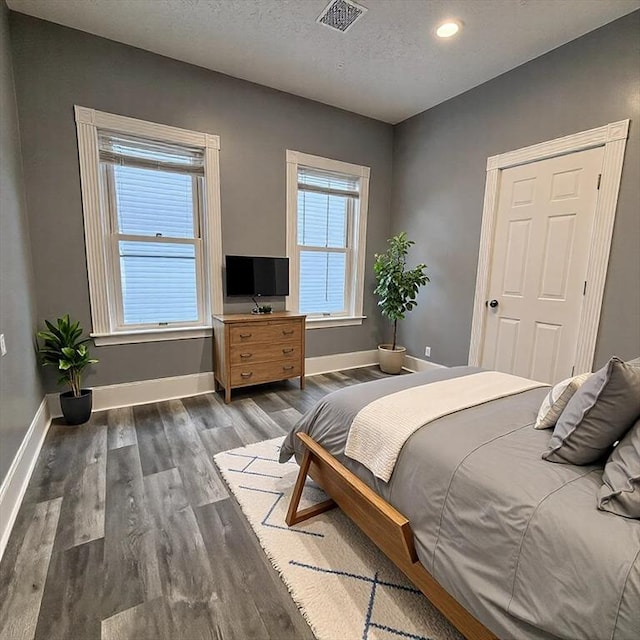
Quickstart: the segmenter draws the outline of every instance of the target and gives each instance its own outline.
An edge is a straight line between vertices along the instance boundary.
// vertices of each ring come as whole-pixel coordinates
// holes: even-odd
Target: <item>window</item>
[[[99,142],[101,179],[108,211],[110,252],[114,278],[112,279],[116,329],[157,327],[173,324],[204,324],[202,249],[200,231],[203,154],[201,150],[190,150],[172,145],[163,145],[107,133],[99,133]]]
[[[210,334],[210,312],[221,310],[219,194],[218,189],[218,137],[139,121],[76,107],[92,313],[93,336],[98,344],[195,337]]]
[[[362,310],[369,168],[289,151],[287,155],[288,167],[288,255],[290,259],[291,294],[288,303],[289,308],[307,314],[308,327],[360,324],[363,318]]]

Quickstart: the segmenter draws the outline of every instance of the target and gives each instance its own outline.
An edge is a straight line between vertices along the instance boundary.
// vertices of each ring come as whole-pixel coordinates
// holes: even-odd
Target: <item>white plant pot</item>
[[[397,345],[394,351],[391,344],[383,344],[378,346],[379,360],[380,369],[384,372],[390,374],[397,374],[401,372],[403,365],[406,348]]]

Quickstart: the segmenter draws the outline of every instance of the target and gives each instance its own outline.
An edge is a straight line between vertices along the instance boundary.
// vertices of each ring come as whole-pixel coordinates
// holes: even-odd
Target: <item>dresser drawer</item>
[[[234,387],[273,381],[282,380],[287,378],[299,376],[301,373],[301,363],[299,358],[297,361],[282,360],[275,362],[270,362],[241,365],[236,365],[231,367],[231,385]]]
[[[289,341],[296,342],[300,340],[301,332],[301,322],[274,322],[265,323],[254,323],[238,324],[230,327],[229,332],[231,345],[244,345],[261,343],[266,342],[280,342]]]
[[[280,343],[268,343],[248,344],[231,350],[230,357],[230,365],[234,365],[264,362],[271,362],[281,360],[299,360],[301,356],[301,348],[300,343],[286,342]]]

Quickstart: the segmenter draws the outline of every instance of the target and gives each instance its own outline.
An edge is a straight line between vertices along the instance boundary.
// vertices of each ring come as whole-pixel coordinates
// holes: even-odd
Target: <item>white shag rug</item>
[[[282,465],[277,462],[282,437],[218,454],[214,459],[223,476],[234,494],[272,564],[276,568],[318,640],[388,640],[402,638],[421,640],[461,640],[461,636],[427,600],[340,510],[336,508],[290,528],[286,526],[285,515],[298,470],[295,460]],[[300,503],[303,508],[324,500],[327,496],[309,480]]]

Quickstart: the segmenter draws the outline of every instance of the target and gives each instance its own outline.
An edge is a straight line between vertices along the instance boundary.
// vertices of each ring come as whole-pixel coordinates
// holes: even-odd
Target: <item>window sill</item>
[[[307,317],[306,322],[306,330],[315,329],[320,329],[337,327],[361,325],[366,316],[338,316],[334,317]]]
[[[208,326],[194,327],[165,328],[125,331],[108,334],[90,334],[94,341],[96,346],[101,346],[150,342],[188,339],[208,337],[212,336],[212,329],[209,325]]]

